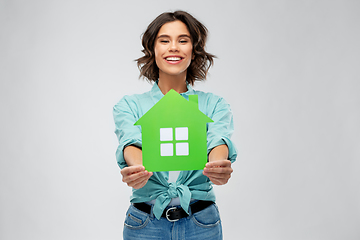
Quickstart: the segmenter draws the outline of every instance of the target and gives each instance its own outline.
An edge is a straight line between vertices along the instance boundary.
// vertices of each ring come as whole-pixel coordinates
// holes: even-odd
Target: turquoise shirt
[[[179,197],[181,206],[187,213],[191,198],[199,200],[215,201],[215,196],[213,188],[209,178],[202,174],[201,170],[195,171],[181,171],[176,183],[168,183],[168,172],[154,172],[152,176],[144,187],[139,189],[133,189],[132,195],[130,201],[133,203],[150,201],[156,199],[153,210],[155,217],[159,219],[172,198]],[[116,152],[117,163],[121,169],[127,166],[124,159],[123,152],[124,148],[129,145],[142,146],[141,137],[141,127],[133,124],[141,117],[164,96],[156,82],[150,91],[142,94],[136,94],[129,96],[125,96],[113,107],[113,114],[116,128],[115,131],[119,141],[119,145]],[[199,110],[212,119],[215,122],[207,123],[207,149],[208,153],[215,147],[219,145],[226,144],[229,149],[229,155],[228,159],[233,163],[236,159],[237,153],[235,147],[230,139],[233,132],[233,117],[228,103],[222,98],[210,93],[193,90],[190,85],[187,85],[188,91],[180,94],[188,101],[188,96],[194,94],[198,95]],[[191,115],[188,119],[191,120]]]

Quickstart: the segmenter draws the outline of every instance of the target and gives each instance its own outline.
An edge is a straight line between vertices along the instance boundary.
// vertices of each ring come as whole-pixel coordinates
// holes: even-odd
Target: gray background
[[[224,97],[232,106],[236,130],[233,138],[240,151],[231,182],[216,189],[223,225],[225,239],[267,240],[360,239],[360,85],[359,68],[360,64],[359,1],[265,1],[173,1],[104,1],[82,0],[62,1],[44,0],[24,1],[16,0],[10,1],[0,0],[0,150],[0,240],[27,239],[121,239],[122,228],[131,190],[122,182],[115,158],[117,143],[112,116],[112,107],[123,95],[147,91],[152,86],[145,81],[137,79],[139,73],[133,60],[141,56],[140,36],[150,21],[163,11],[182,9],[190,12],[207,26],[210,32],[208,51],[218,56],[207,82],[196,84],[195,89],[213,92]]]

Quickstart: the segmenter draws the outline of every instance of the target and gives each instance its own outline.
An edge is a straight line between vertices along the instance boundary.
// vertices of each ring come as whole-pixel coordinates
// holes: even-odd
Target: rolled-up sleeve
[[[124,158],[123,151],[125,147],[130,145],[134,145],[141,148],[142,144],[141,139],[141,126],[134,126],[134,124],[138,119],[136,108],[136,104],[132,104],[130,98],[126,96],[120,100],[113,108],[113,115],[115,123],[115,133],[118,139],[119,144],[116,153],[116,157],[118,165],[121,169],[127,166],[127,164]]]
[[[228,159],[233,163],[236,159],[237,155],[237,151],[231,139],[231,137],[234,131],[233,116],[231,111],[230,106],[223,98],[219,98],[216,102],[211,104],[212,107],[210,117],[214,122],[208,124],[207,135],[207,139],[208,153],[215,147],[219,145],[226,144],[229,150],[229,155]]]

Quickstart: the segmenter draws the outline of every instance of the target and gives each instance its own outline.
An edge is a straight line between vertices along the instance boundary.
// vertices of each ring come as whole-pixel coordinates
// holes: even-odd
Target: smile
[[[174,56],[170,56],[165,58],[166,62],[170,63],[171,64],[175,64],[180,63],[183,59],[182,57]]]
[[[166,60],[169,61],[178,61],[182,59],[179,57],[167,57]]]

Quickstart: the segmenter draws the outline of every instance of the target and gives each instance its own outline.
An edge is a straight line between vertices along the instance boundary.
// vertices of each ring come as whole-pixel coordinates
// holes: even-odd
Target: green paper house
[[[148,171],[152,172],[190,170],[200,170],[204,168],[207,161],[207,133],[206,124],[213,121],[198,109],[198,95],[189,95],[189,102],[174,90],[171,90],[162,98],[133,125],[141,125],[142,137],[142,150],[143,164]]]

